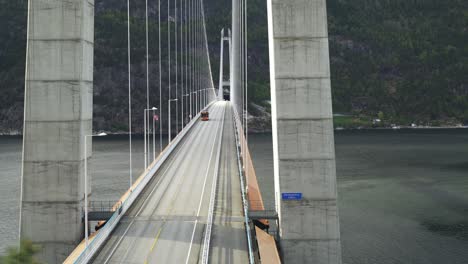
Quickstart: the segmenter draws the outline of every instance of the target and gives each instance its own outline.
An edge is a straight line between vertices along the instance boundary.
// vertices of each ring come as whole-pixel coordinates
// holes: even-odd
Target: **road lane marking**
[[[158,231],[158,233],[156,237],[146,258],[144,263],[147,264],[150,256],[158,242],[159,236],[167,222],[167,220],[165,217],[163,220],[163,223]],[[177,199],[172,199],[171,202],[170,207],[167,212],[166,215],[170,215],[172,212],[174,208],[174,203],[176,200]],[[210,160],[208,165],[207,168],[207,173],[208,173],[212,157],[210,155]],[[211,155],[212,155],[215,143],[213,143],[213,146],[211,151]],[[222,112],[222,110],[217,110],[216,113]],[[194,222],[198,221],[198,214],[197,217],[195,221]],[[207,178],[205,174],[205,181],[204,186]],[[219,124],[218,122],[217,131],[219,128]],[[204,130],[208,127],[203,127],[205,128]],[[216,138],[217,137],[215,137],[214,142]],[[217,134],[217,133],[218,132],[214,133]]]
[[[189,142],[188,138],[187,138],[174,154],[173,158],[170,163],[162,174],[159,178],[155,185],[155,186],[150,193],[145,199],[142,205],[138,211],[135,216],[138,216],[145,207],[145,205],[156,189],[158,189],[160,182],[166,177],[164,177],[169,169],[170,169],[172,164],[176,159],[177,154],[183,149],[187,142]],[[107,264],[111,258],[114,254],[121,242],[128,232],[130,228],[133,224],[135,220],[133,218],[132,220],[117,243],[113,248],[111,252],[103,264]],[[197,133],[193,133],[195,134],[190,134],[190,136],[197,135]]]
[[[225,118],[226,108],[225,107],[222,116],[222,121],[218,148],[217,152],[215,168],[214,169],[214,173],[212,185],[212,189],[210,197],[210,201],[208,211],[207,222],[207,226],[205,229],[205,234],[203,246],[202,264],[208,263],[211,234],[213,220],[214,208],[216,196],[217,186],[217,182],[219,175],[219,168],[221,155],[221,151],[224,129],[224,122]]]
[[[198,222],[198,218],[200,213],[201,207],[203,201],[203,197],[206,185],[206,182],[208,175],[212,159],[217,136],[221,122],[219,122],[216,131],[216,135],[213,141],[213,145],[210,156],[209,165],[208,165],[204,181],[204,183],[198,209],[197,215],[197,219],[195,222],[194,227],[192,233],[190,244],[186,260],[186,262],[184,263],[188,264],[193,244],[194,237],[196,229]],[[225,112],[225,107],[223,104],[223,109]]]
[[[157,243],[158,242],[159,234],[158,234],[155,239],[151,248],[147,255],[144,263],[148,263],[149,258]],[[207,128],[206,126],[200,128],[192,139],[191,142],[201,136],[203,136],[203,134]],[[166,215],[170,215],[173,211],[174,203],[176,199],[173,198],[170,203],[170,206],[166,212]],[[163,218],[162,220],[163,222],[161,226],[158,231],[158,233],[162,232],[167,222],[167,218]],[[170,185],[174,182],[171,181],[174,180],[175,176],[178,176],[177,173],[176,175],[172,177],[171,177],[170,181],[166,186],[165,192],[164,193],[168,190]],[[167,172],[172,166],[176,159],[173,159],[169,165],[168,169],[164,172],[164,177]],[[160,200],[158,200],[158,202],[151,215],[153,215],[160,205]],[[128,253],[129,253],[130,247],[129,247],[126,252],[123,259],[125,259]],[[139,215],[140,211],[144,208],[140,208]],[[137,237],[133,240],[136,241]],[[153,196],[151,192],[150,196]],[[190,148],[189,150],[186,152],[189,152]],[[177,195],[174,196],[177,197]],[[160,187],[159,185],[158,188]]]
[[[151,252],[153,250],[158,240],[161,233],[162,227],[160,227],[155,239],[155,240],[151,248]]]

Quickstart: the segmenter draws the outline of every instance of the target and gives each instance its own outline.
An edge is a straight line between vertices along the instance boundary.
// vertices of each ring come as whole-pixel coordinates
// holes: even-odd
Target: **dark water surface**
[[[336,134],[336,147],[339,202],[343,256],[343,262],[348,264],[383,263],[468,263],[468,130],[400,130],[398,131],[343,131]],[[93,178],[93,200],[116,200],[128,187],[129,182],[128,163],[128,147],[127,138],[111,136],[106,138],[98,138],[94,140],[93,159],[91,166]],[[21,152],[21,139],[16,137],[0,137],[0,252],[16,241],[18,225],[19,183]],[[262,190],[265,199],[273,199],[273,172],[271,135],[261,134],[249,136],[252,154]],[[143,169],[142,140],[137,140],[134,149],[134,175],[138,175]]]
[[[342,131],[335,134],[340,219],[343,257],[343,262],[349,264],[382,264],[399,263],[424,264],[430,263],[441,264],[468,263],[468,130],[435,130],[361,131]],[[267,191],[273,189],[272,148],[270,135],[250,135],[250,145],[255,166],[264,195],[273,198],[273,193]]]

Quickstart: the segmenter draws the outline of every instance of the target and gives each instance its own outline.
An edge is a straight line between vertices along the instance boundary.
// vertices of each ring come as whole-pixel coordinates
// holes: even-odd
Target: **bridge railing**
[[[245,176],[242,163],[241,146],[241,140],[242,130],[240,121],[239,116],[237,112],[235,107],[232,107],[234,113],[233,117],[235,126],[235,129],[236,149],[238,161],[238,168],[240,176],[241,190],[242,201],[244,213],[244,219],[246,231],[248,245],[249,255],[249,263],[254,264],[255,262],[254,245],[252,237],[252,231],[250,223],[248,216],[249,209],[249,205],[247,195],[247,180]]]
[[[78,256],[70,255],[64,263],[87,263],[90,261],[103,245],[109,236],[118,224],[122,217],[132,205],[142,191],[155,174],[184,137],[200,117],[200,113],[198,113],[180,133],[176,137],[172,142],[163,152],[155,162],[148,168],[143,173],[134,184],[131,188],[128,196],[122,202],[120,209],[115,211],[114,213],[102,228],[97,232],[91,236],[88,245],[83,245],[83,241],[79,246],[86,247],[80,251]],[[209,108],[214,102],[211,102],[205,109]]]
[[[88,205],[88,211],[114,211],[121,206],[121,203],[117,203],[116,205],[115,201],[90,201]]]
[[[261,200],[257,200],[251,199],[249,200],[250,210],[253,211],[272,210],[276,210],[276,205],[275,201],[266,200],[268,201]],[[260,209],[261,205],[264,208]]]

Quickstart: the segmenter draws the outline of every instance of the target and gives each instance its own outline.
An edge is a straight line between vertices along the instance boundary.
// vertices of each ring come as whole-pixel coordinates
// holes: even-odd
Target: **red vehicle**
[[[209,112],[207,111],[202,111],[201,114],[201,120],[204,121],[208,121],[209,119]]]

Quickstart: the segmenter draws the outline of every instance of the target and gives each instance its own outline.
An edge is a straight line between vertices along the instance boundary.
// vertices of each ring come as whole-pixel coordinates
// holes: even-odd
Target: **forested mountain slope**
[[[333,104],[335,112],[348,113],[361,120],[371,120],[379,115],[387,122],[405,124],[413,122],[439,124],[468,123],[468,0],[327,0],[328,14],[332,80]],[[126,73],[126,1],[112,1],[96,0],[95,39],[94,128],[113,131],[126,130],[126,102],[127,98]],[[26,36],[26,0],[12,1],[0,0],[0,132],[21,130],[23,109],[25,40]],[[249,96],[251,101],[260,104],[269,99],[268,51],[266,17],[266,0],[249,0]],[[132,54],[133,100],[135,109],[144,108],[146,90],[145,81],[144,0],[136,0],[132,2]],[[230,24],[230,0],[204,0],[206,13],[208,37],[215,85],[218,77],[219,33],[222,27],[228,28]],[[156,102],[158,74],[157,69],[157,1],[150,0],[150,62],[151,100]],[[142,127],[138,123],[142,119],[137,111],[135,128]],[[167,52],[163,53],[163,66],[166,62]],[[167,33],[163,22],[163,37]],[[163,21],[167,20],[163,9]],[[167,87],[165,78],[162,87]]]

